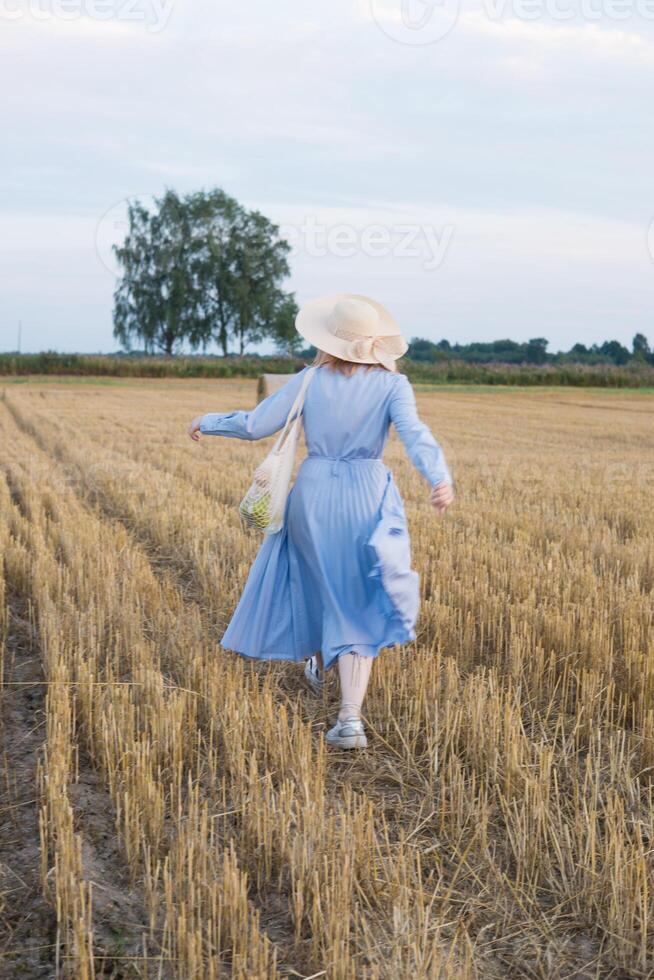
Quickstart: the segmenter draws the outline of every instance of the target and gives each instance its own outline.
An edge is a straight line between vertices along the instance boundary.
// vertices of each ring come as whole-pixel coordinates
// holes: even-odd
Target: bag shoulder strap
[[[310,382],[317,369],[316,365],[308,368],[304,377],[299,391],[290,409],[283,428],[276,442],[276,448],[279,448],[283,444],[289,428],[292,422],[297,421],[303,410],[306,392]]]

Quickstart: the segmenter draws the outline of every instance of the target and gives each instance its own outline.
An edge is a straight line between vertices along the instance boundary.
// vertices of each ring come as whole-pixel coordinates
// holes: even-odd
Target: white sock
[[[373,658],[354,652],[339,655],[338,662],[339,675],[341,690],[341,704],[337,720],[342,721],[349,717],[355,717],[360,718],[361,709],[368,685]]]

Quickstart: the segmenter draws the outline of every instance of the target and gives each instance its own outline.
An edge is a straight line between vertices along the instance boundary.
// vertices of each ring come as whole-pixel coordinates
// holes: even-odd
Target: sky
[[[0,0],[0,123],[0,350],[15,350],[21,322],[21,350],[110,351],[119,349],[111,328],[117,270],[110,246],[124,235],[126,202],[137,197],[147,203],[170,187],[182,193],[219,187],[277,222],[292,246],[289,288],[300,303],[324,293],[351,292],[372,296],[391,310],[407,336],[460,342],[546,337],[552,351],[616,338],[629,347],[636,331],[654,339],[654,0],[276,0],[241,0]]]

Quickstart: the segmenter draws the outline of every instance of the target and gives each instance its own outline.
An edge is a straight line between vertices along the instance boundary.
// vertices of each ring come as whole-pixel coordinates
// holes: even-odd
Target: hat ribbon
[[[364,335],[344,328],[340,328],[335,331],[335,335],[340,339],[352,342],[350,349],[355,358],[362,360],[375,360],[391,371],[394,367],[396,358],[400,356],[404,350],[401,338],[393,335],[379,336]]]

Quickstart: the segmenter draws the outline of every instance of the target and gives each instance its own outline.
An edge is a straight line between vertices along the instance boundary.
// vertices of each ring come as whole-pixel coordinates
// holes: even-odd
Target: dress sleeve
[[[200,418],[200,432],[204,434],[232,437],[247,440],[256,440],[264,438],[281,429],[299,391],[307,368],[305,367],[275,392],[263,400],[251,411],[236,411],[228,413],[207,413]]]
[[[441,447],[427,426],[418,416],[413,388],[405,375],[400,375],[392,393],[390,403],[390,417],[411,461],[422,475],[432,486],[442,481],[453,484],[453,479]]]

